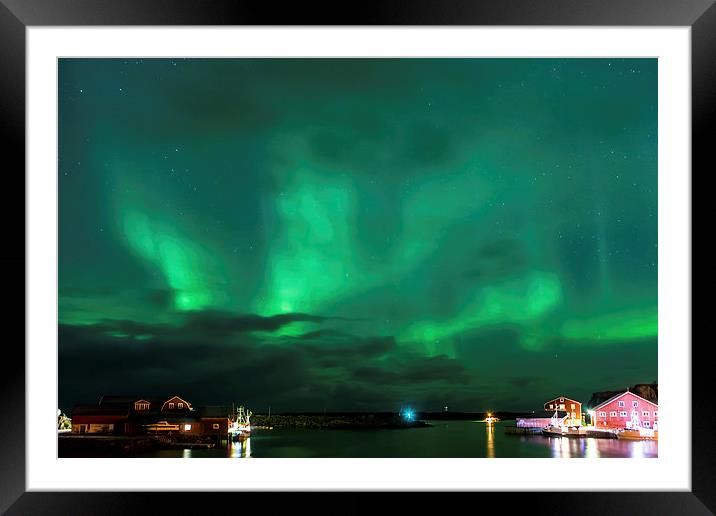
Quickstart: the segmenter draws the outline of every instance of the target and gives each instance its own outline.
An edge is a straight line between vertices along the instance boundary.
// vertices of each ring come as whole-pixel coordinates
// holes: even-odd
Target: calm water
[[[579,457],[597,458],[602,457],[657,457],[659,443],[650,441],[632,441],[587,438],[583,439],[551,438],[540,436],[517,436],[504,434],[504,425],[514,425],[514,422],[501,422],[491,427],[479,422],[461,421],[432,421],[433,427],[395,430],[256,430],[244,443],[234,443],[230,447],[210,450],[165,450],[151,455],[166,457],[225,457],[244,458],[248,457],[309,458],[317,457],[348,458],[357,457],[480,458]]]

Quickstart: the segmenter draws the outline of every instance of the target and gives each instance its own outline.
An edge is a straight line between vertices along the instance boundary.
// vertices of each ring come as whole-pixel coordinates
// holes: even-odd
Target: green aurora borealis
[[[394,410],[407,403],[419,410],[536,409],[549,397],[561,394],[587,401],[591,392],[657,380],[657,63],[655,59],[60,59],[59,66],[59,342],[61,407],[96,399],[101,393],[179,394],[197,403],[245,402],[260,412],[270,403],[276,410]]]

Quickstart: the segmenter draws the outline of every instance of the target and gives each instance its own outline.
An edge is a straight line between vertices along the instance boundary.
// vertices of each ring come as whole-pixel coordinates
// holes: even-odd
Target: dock
[[[588,427],[575,430],[566,431],[562,433],[553,431],[547,431],[543,428],[533,427],[528,427],[506,426],[504,430],[505,435],[541,436],[554,437],[583,438],[617,439],[617,433],[612,430],[606,429],[600,429]]]
[[[582,438],[587,437],[586,430],[580,428],[558,429],[553,429],[543,428],[542,431],[542,435],[549,437],[557,437],[578,438]]]
[[[511,426],[506,426],[504,433],[507,435],[542,435],[542,428],[523,427]]]
[[[592,438],[613,439],[617,439],[617,434],[613,430],[592,428],[586,428],[586,436]]]

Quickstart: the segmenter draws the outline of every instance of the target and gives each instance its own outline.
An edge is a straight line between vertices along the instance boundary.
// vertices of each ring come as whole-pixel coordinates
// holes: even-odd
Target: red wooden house
[[[658,404],[641,397],[628,390],[610,398],[590,409],[594,426],[603,428],[622,429],[633,428],[635,421],[640,427],[658,430]]]
[[[72,432],[77,433],[95,433],[136,435],[166,431],[170,431],[185,434],[222,436],[228,434],[229,417],[227,409],[223,407],[201,407],[197,410],[188,402],[178,396],[167,398],[143,398],[136,396],[103,396],[97,405],[83,405],[75,406],[72,413]]]
[[[563,423],[566,426],[582,426],[582,403],[575,400],[561,396],[548,401],[544,405],[544,410],[554,412],[555,410],[564,411],[568,414]]]

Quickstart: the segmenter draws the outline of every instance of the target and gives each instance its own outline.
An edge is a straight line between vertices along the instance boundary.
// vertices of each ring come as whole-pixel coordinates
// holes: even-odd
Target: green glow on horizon
[[[541,272],[534,272],[524,277],[485,287],[476,293],[475,299],[454,318],[442,321],[421,321],[409,327],[407,331],[401,335],[402,340],[423,342],[428,355],[443,354],[454,357],[454,349],[447,339],[478,327],[507,323],[528,323],[539,319],[558,306],[562,299],[561,287],[557,275]],[[535,343],[528,341],[527,347],[533,347]]]
[[[658,333],[658,312],[656,308],[601,315],[593,317],[566,320],[562,327],[562,336],[572,340],[599,340],[620,341],[656,337]]]

